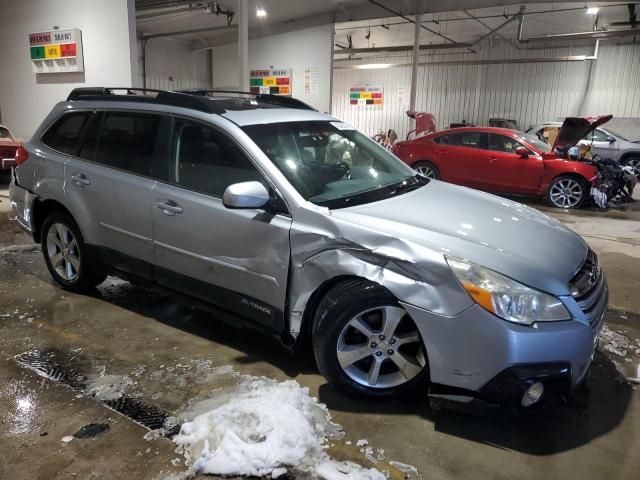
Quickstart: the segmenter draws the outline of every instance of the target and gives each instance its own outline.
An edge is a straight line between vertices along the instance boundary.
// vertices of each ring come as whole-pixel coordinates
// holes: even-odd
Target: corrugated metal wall
[[[211,74],[210,51],[192,52],[190,45],[177,41],[160,38],[148,40],[146,48],[146,88],[177,90],[200,88],[210,88]]]
[[[418,74],[417,110],[434,113],[439,128],[444,128],[453,122],[465,121],[479,125],[485,125],[492,116],[516,119],[522,129],[536,123],[572,115],[607,114],[622,117],[640,117],[640,45],[601,45],[597,61],[533,63],[533,59],[574,55],[593,55],[593,46],[535,49],[517,49],[503,41],[487,39],[477,54],[423,54]],[[334,61],[332,104],[332,114],[369,134],[390,128],[396,129],[400,138],[404,138],[409,129],[409,120],[406,115],[411,78],[411,66],[371,70],[345,69],[359,64],[378,63],[411,63],[411,57],[405,54],[346,61]],[[380,85],[384,86],[384,106],[350,106],[349,101],[350,86],[363,84]],[[504,59],[531,59],[529,63],[504,63],[485,65],[437,65],[437,62],[455,61],[499,60]],[[407,101],[400,102],[398,89],[404,89]]]

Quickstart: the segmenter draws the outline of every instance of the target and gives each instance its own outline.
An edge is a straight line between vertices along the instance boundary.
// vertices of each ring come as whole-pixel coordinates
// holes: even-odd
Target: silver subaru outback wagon
[[[203,92],[179,93],[91,88],[75,90],[55,107],[32,138],[18,153],[9,194],[18,222],[40,243],[48,269],[58,285],[75,292],[90,289],[112,274],[158,287],[233,322],[249,322],[280,338],[286,346],[311,346],[320,371],[331,384],[351,394],[383,398],[411,392],[425,393],[441,406],[452,402],[534,409],[556,394],[567,394],[587,377],[608,302],[607,284],[595,254],[577,234],[553,219],[520,204],[477,191],[421,177],[358,130],[297,100],[272,96]]]

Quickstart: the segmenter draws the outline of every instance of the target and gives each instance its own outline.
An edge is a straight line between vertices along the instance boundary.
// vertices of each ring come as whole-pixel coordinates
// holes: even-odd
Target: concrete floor
[[[424,479],[528,479],[541,478],[620,479],[637,478],[640,473],[640,399],[637,390],[624,377],[636,377],[640,358],[640,209],[636,203],[632,212],[565,212],[542,208],[582,234],[598,253],[611,287],[611,310],[608,316],[608,327],[625,335],[631,346],[623,356],[605,350],[598,352],[589,385],[568,405],[555,405],[536,418],[506,419],[431,411],[424,397],[409,403],[368,402],[348,398],[329,387],[317,372],[309,353],[293,359],[275,341],[253,332],[236,330],[206,314],[177,304],[164,297],[112,278],[90,296],[73,295],[54,286],[39,252],[8,218],[6,191],[0,190],[0,453],[0,479],[116,478],[159,479],[187,470],[170,440],[162,437],[148,441],[143,438],[147,430],[93,400],[17,364],[13,356],[35,349],[51,353],[89,378],[125,379],[125,390],[170,412],[180,412],[187,404],[238,382],[238,373],[264,376],[278,380],[295,379],[328,406],[335,421],[343,426],[347,436],[329,449],[332,456],[391,471],[394,480],[403,476],[385,462],[391,459],[416,466]],[[91,421],[109,424],[110,430],[96,438],[61,441]],[[375,465],[368,463],[354,443],[365,437],[373,448],[384,448],[386,459]]]

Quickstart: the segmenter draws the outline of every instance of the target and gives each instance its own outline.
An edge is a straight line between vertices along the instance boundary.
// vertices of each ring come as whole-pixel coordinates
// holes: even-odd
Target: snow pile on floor
[[[619,356],[623,357],[627,355],[627,352],[630,347],[629,339],[621,333],[610,329],[605,325],[604,325],[599,336],[599,340],[604,350]]]
[[[191,411],[192,419],[182,424],[181,431],[173,440],[178,446],[178,451],[184,455],[193,472],[223,475],[269,476],[276,478],[290,470],[307,473],[328,480],[385,480],[385,476],[375,468],[368,469],[350,462],[336,462],[325,451],[325,442],[341,429],[332,421],[328,410],[295,381],[277,382],[266,378],[246,377],[232,393],[195,404]]]

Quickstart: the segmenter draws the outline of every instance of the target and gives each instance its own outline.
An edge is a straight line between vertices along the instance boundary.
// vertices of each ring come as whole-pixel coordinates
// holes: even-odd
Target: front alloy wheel
[[[581,206],[585,199],[586,191],[584,184],[578,180],[572,177],[560,177],[552,182],[548,192],[548,200],[555,207],[568,209],[573,208],[577,208]]]
[[[363,311],[349,321],[340,334],[337,347],[337,356],[339,364],[347,376],[354,381],[369,388],[388,388],[398,386],[416,377],[426,365],[424,352],[417,329],[403,308],[395,306],[384,306]]]
[[[635,158],[635,157],[626,161],[625,166],[629,166],[633,169],[633,173],[640,179],[640,158]]]
[[[319,369],[331,385],[351,395],[375,398],[387,398],[417,391],[425,392],[429,377],[428,360],[424,342],[412,318],[387,289],[378,284],[362,279],[350,279],[341,282],[328,291],[316,310],[312,334],[314,355]]]

